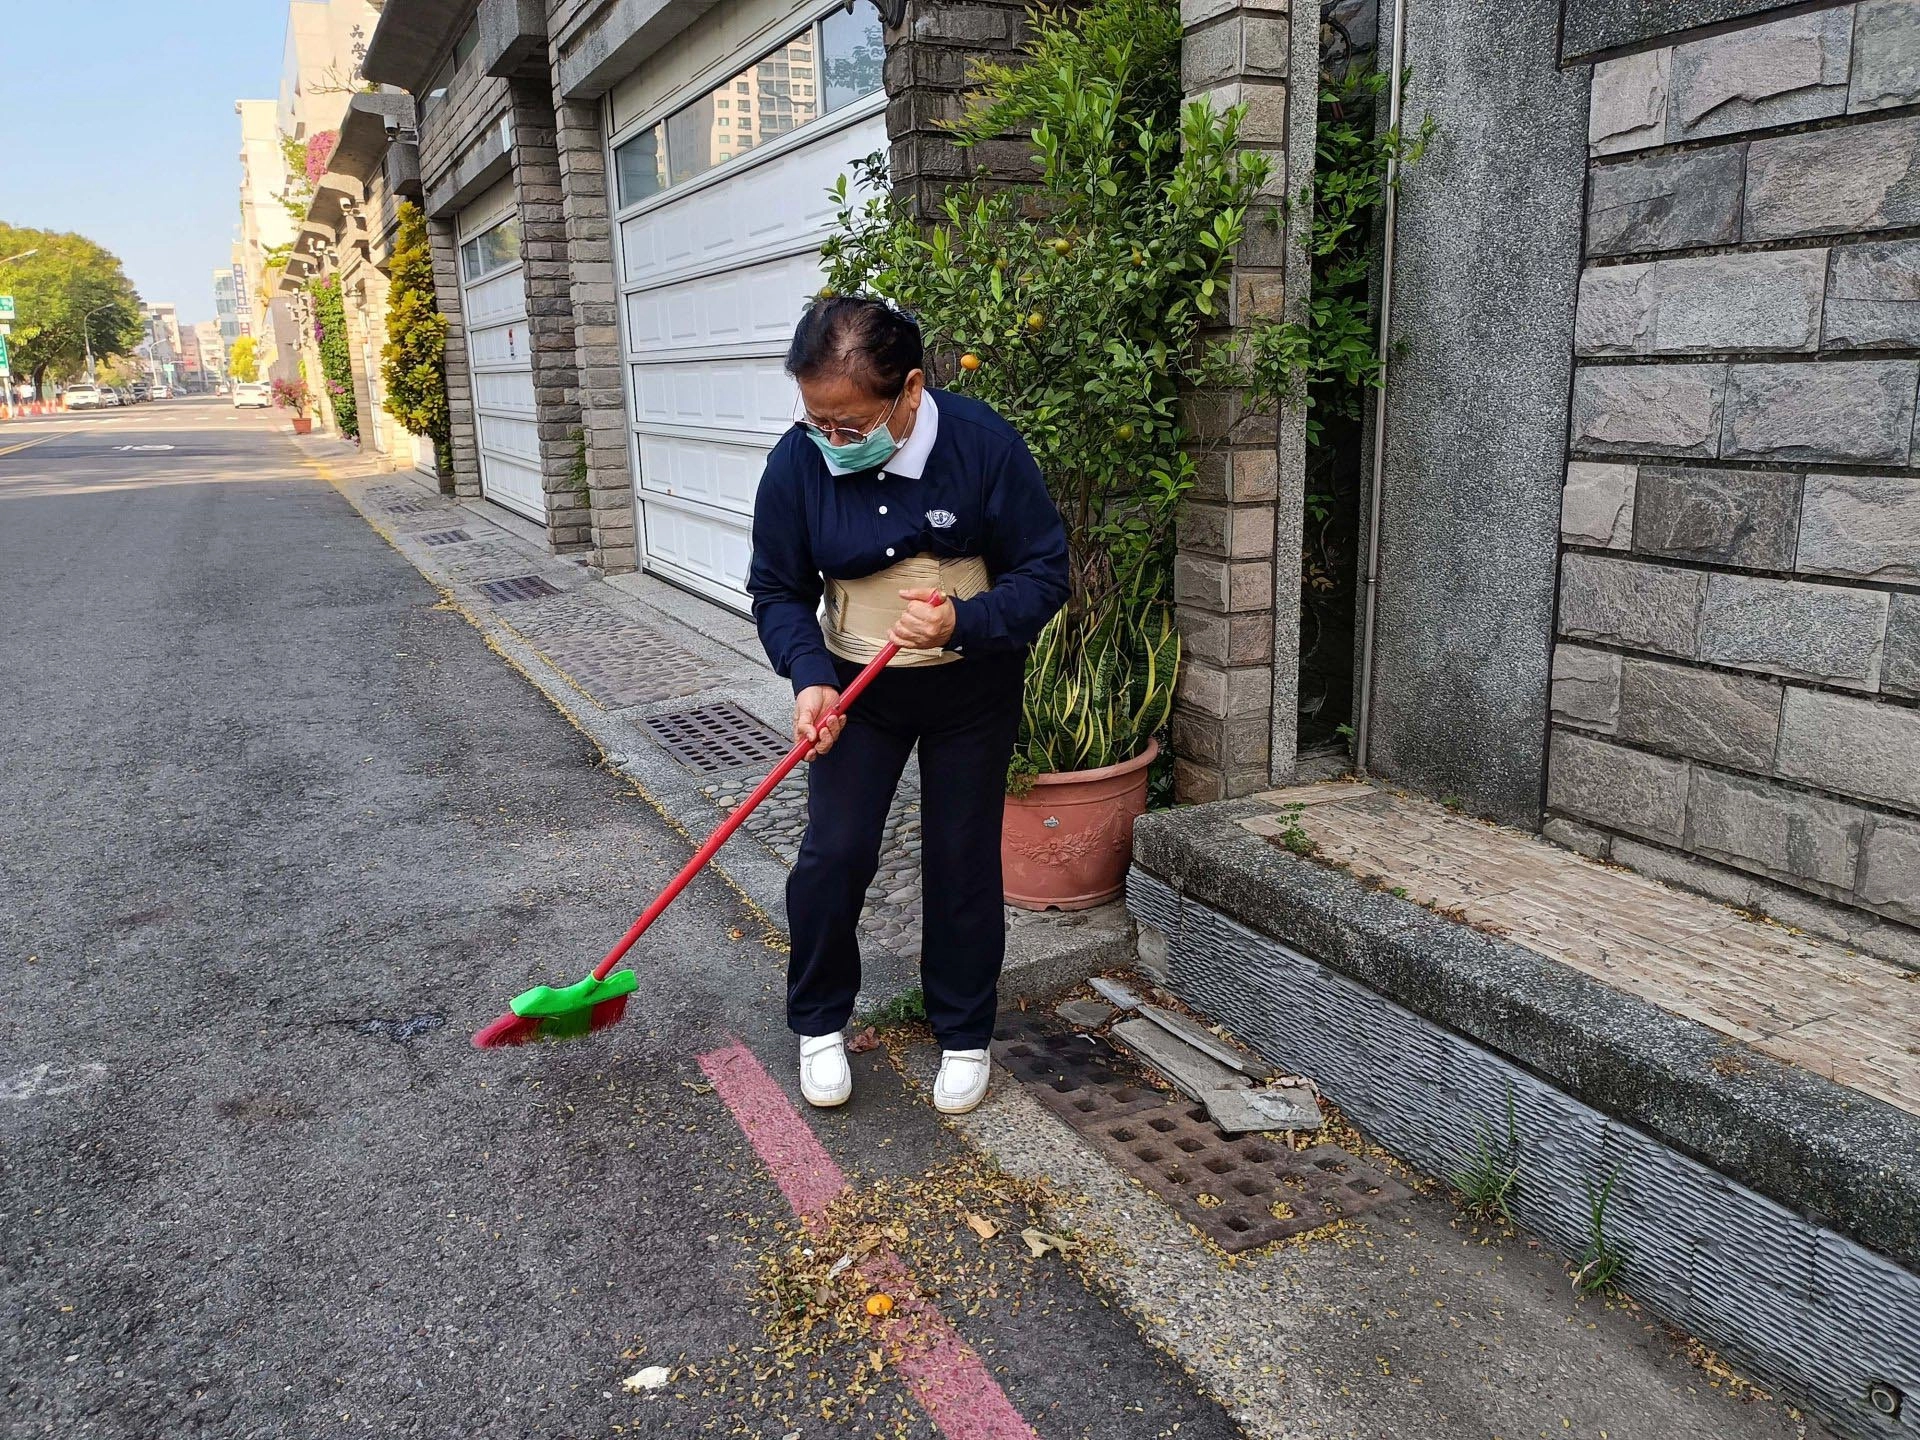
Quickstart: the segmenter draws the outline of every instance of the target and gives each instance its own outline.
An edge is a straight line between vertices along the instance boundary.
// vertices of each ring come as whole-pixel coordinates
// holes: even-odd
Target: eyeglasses
[[[810,432],[823,438],[831,444],[842,445],[851,445],[860,443],[887,424],[898,405],[900,396],[896,396],[879,418],[864,429],[839,425],[823,425],[815,422],[809,415],[802,411],[793,418]]]

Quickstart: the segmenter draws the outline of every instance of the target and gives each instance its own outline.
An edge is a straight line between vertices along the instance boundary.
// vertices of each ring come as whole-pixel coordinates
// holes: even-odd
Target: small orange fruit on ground
[[[893,1307],[893,1300],[887,1293],[877,1292],[868,1297],[866,1301],[866,1309],[870,1316],[883,1317],[890,1313]]]
[[[1044,327],[1044,318],[1040,312],[1036,311],[1029,314],[1026,318],[1026,323],[1031,330],[1038,331]]]
[[[1052,249],[1057,255],[1064,256],[1068,254],[1072,247],[1070,240],[1062,237],[1052,241]]]
[[[981,364],[980,356],[973,353],[966,353],[961,356],[959,363],[962,370],[971,372],[979,369]]]

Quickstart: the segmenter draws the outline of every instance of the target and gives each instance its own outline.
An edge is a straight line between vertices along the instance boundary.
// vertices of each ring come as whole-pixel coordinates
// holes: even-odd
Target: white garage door
[[[510,178],[460,213],[458,222],[463,313],[467,331],[483,497],[544,526],[547,520],[541,476],[530,343],[526,320],[526,299],[520,253],[520,231]]]
[[[880,25],[872,6],[864,0],[850,12],[839,6],[776,49],[728,66],[727,78],[614,141],[620,204],[621,325],[628,373],[642,564],[656,573],[744,610],[753,499],[768,448],[793,421],[797,393],[781,367],[798,313],[820,285],[819,247],[839,208],[827,190],[862,158],[886,147]]]

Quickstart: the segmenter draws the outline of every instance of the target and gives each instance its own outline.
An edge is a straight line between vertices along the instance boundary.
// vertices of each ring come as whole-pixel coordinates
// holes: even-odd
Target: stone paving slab
[[[1336,781],[1313,787],[1310,799],[1290,790],[1261,797],[1269,810],[1240,820],[1243,829],[1276,841],[1295,827],[1314,843],[1316,858],[1341,865],[1360,878],[1473,927],[1498,935],[1781,1060],[1920,1115],[1920,975],[1836,944],[1751,918],[1714,901],[1584,857],[1524,833],[1472,819],[1411,796]]]

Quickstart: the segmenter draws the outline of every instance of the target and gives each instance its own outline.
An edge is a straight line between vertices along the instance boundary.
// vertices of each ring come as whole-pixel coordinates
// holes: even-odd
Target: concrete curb
[[[1725,1066],[1726,1037],[1513,943],[1455,923],[1410,902],[1368,888],[1345,872],[1289,854],[1249,833],[1235,821],[1262,809],[1258,803],[1224,802],[1145,817],[1136,830],[1136,873],[1156,877],[1179,895],[1307,956],[1412,1012],[1515,1062],[1600,1113],[1616,1118],[1747,1187],[1910,1268],[1920,1267],[1920,1118],[1801,1069],[1743,1049],[1740,1066]]]

